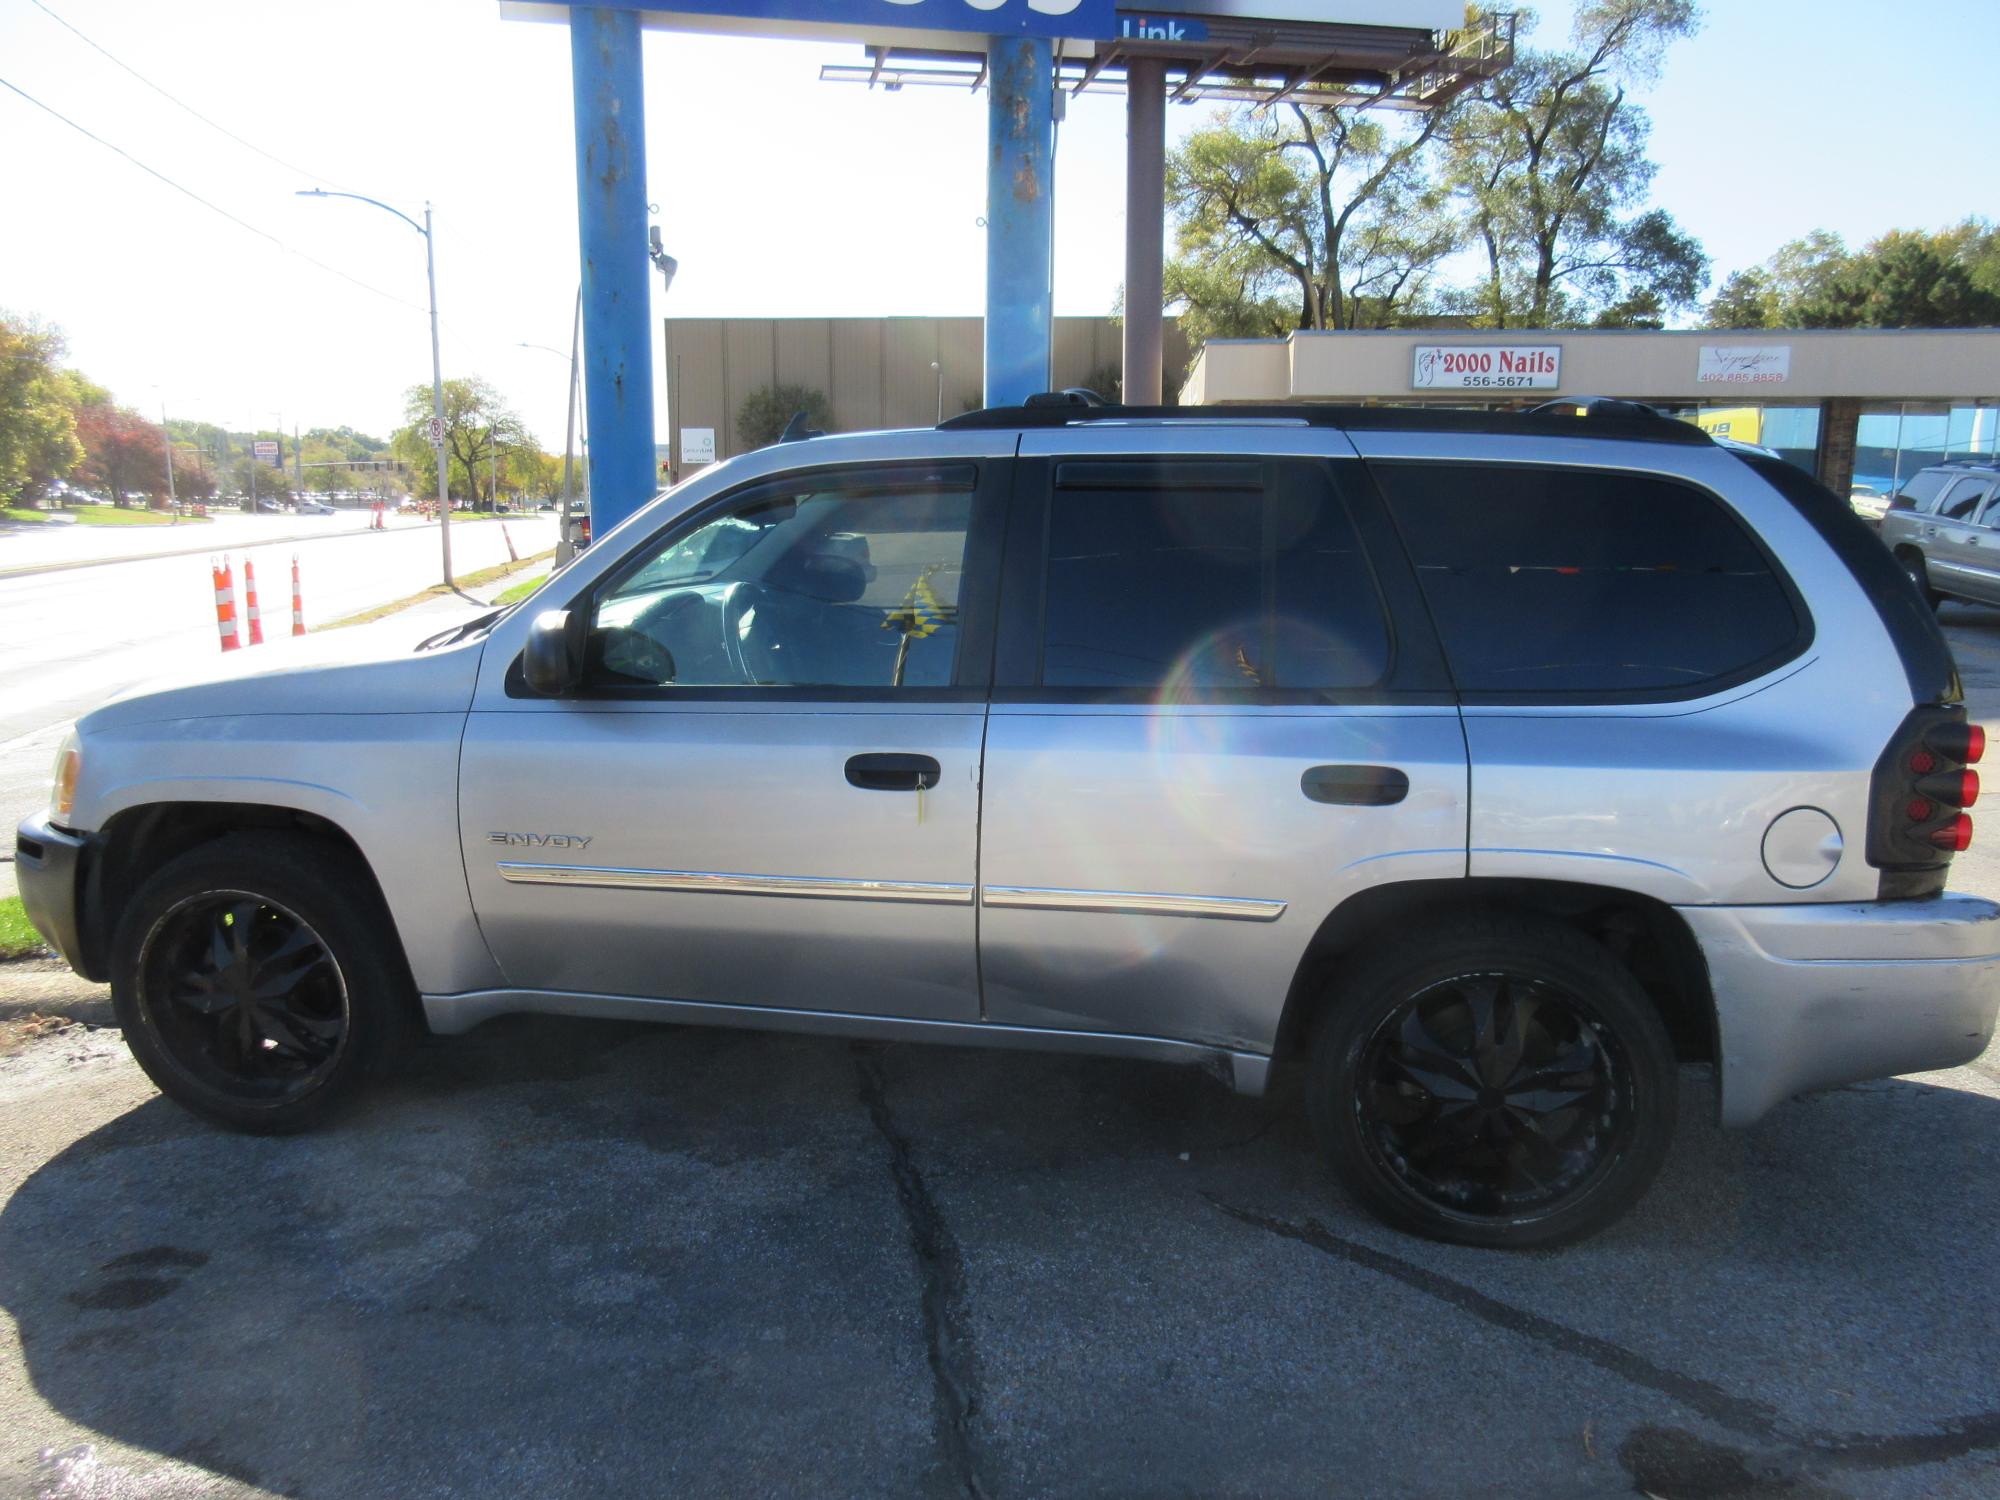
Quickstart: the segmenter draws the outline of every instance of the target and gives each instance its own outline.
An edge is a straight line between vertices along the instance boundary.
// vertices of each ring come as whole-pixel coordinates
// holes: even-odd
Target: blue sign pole
[[[1052,45],[1047,39],[994,36],[989,41],[989,167],[987,223],[987,289],[985,327],[985,400],[988,405],[1013,405],[1050,388],[1051,356],[1053,144]]]
[[[634,11],[577,6],[570,13],[580,239],[584,368],[593,534],[600,536],[648,502],[657,491],[653,401],[642,62],[639,18]]]

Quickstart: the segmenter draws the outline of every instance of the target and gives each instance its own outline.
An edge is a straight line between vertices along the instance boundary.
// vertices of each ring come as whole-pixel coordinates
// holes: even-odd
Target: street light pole
[[[445,436],[444,401],[442,386],[440,339],[432,227],[432,207],[427,201],[422,232],[425,240],[431,340],[433,360],[433,387],[434,405],[431,434],[437,471],[443,580],[447,588],[455,588],[450,545],[450,507]]]
[[[297,191],[297,195],[324,198],[348,198],[375,206],[402,220],[425,239],[433,374],[433,415],[430,434],[436,463],[443,578],[446,587],[455,589],[450,546],[450,507],[441,365],[441,356],[435,270],[432,206],[427,201],[422,225],[388,204],[359,194],[313,189]]]

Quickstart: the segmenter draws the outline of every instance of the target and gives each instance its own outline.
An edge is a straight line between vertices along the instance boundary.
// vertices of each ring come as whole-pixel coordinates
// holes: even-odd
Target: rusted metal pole
[[[1123,402],[1129,405],[1159,405],[1164,397],[1163,287],[1165,112],[1165,64],[1162,60],[1133,58],[1127,65],[1128,129],[1123,371]]]

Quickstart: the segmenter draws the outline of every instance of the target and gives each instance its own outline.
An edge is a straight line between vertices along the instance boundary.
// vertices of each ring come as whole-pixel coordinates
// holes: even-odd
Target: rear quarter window
[[[1379,464],[1374,470],[1410,554],[1461,694],[1486,701],[1646,701],[1700,696],[1751,678],[1798,654],[1810,640],[1810,624],[1789,583],[1748,528],[1717,496],[1691,485],[1624,471],[1478,464]]]

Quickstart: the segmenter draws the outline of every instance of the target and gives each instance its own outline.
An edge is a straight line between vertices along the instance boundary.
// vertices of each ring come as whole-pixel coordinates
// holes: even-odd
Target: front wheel
[[[1490,1248],[1544,1245],[1584,1238],[1616,1220],[1641,1196],[1664,1160],[1677,1110],[1677,1062],[1662,1020],[1641,986],[1599,944],[1557,922],[1511,919],[1461,922],[1376,954],[1332,994],[1307,1067],[1308,1112],[1317,1137],[1350,1190],[1389,1224],[1435,1239]]]
[[[1927,566],[1922,556],[1912,553],[1904,553],[1899,558],[1905,572],[1919,592],[1933,610],[1937,609],[1943,601],[1943,597],[1929,585]]]
[[[411,987],[385,913],[370,892],[367,872],[342,850],[295,834],[235,834],[194,850],[162,868],[132,897],[113,937],[112,990],[115,1011],[135,1059],[164,1094],[196,1113],[233,1128],[258,1133],[286,1133],[307,1128],[349,1097],[383,1054],[409,1005]]]

